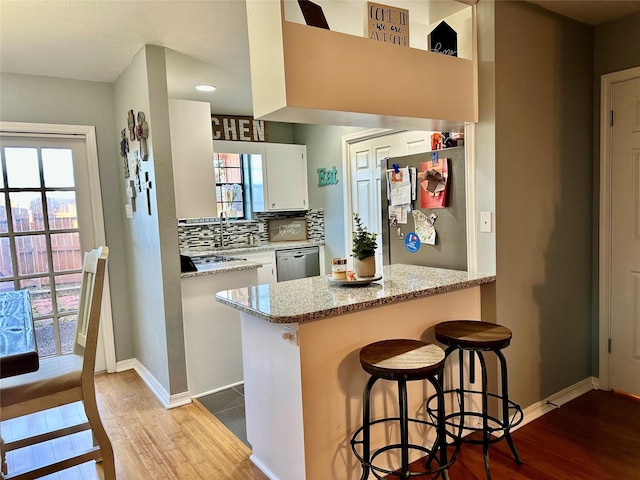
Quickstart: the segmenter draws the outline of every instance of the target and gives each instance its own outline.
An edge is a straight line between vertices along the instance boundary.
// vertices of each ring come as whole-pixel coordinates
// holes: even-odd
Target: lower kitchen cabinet
[[[220,291],[244,287],[258,284],[258,269],[247,269],[209,275],[185,278],[181,279],[182,293],[183,319],[188,388],[191,396],[199,396],[236,385],[243,381],[240,320],[240,312],[216,301],[215,294]]]
[[[257,269],[257,280],[256,284],[272,284],[277,282],[276,264],[274,251],[262,251],[255,253],[243,253],[239,255],[246,260],[262,264],[263,266]]]

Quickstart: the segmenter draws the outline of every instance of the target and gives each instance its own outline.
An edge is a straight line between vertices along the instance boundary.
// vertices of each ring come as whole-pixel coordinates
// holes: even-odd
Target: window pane
[[[5,282],[0,282],[0,292],[2,292],[2,293],[15,290],[14,285],[15,284],[11,281],[3,281]]]
[[[5,197],[4,193],[0,192],[0,233],[8,233],[8,223],[6,207],[5,202]]]
[[[0,239],[0,277],[13,277],[13,269],[11,257],[10,239],[6,237]]]
[[[75,187],[74,177],[72,153],[71,149],[52,149],[44,148],[41,150],[43,166],[44,185],[48,188],[65,187]]]
[[[23,276],[31,274],[46,273],[49,271],[47,259],[47,251],[45,237],[44,235],[38,235],[34,236],[23,236],[15,237],[16,251],[18,266],[18,273]]]
[[[56,346],[53,319],[48,317],[47,319],[35,320],[34,323],[38,352],[40,357],[51,356],[56,355]]]
[[[49,315],[53,314],[53,309],[51,297],[51,287],[49,277],[39,277],[35,278],[20,280],[20,289],[24,289],[29,290],[31,300],[32,312],[35,317]]]
[[[238,168],[227,168],[226,171],[227,182],[230,183],[241,183],[242,181],[242,170]]]
[[[62,354],[73,353],[73,349],[75,340],[75,333],[77,321],[77,314],[61,317],[59,320],[59,326],[61,345]]]
[[[71,312],[77,311],[82,277],[81,273],[76,274],[62,275],[55,276],[56,294],[58,313]]]
[[[76,205],[76,196],[74,191],[55,191],[46,193],[47,206],[48,210],[49,229],[53,230],[66,229],[78,229]]]
[[[13,217],[13,225],[14,231],[19,232],[44,230],[41,195],[39,192],[14,192],[9,194],[9,200],[11,208],[11,212]]]
[[[5,188],[4,181],[4,174],[3,176],[4,168],[2,162],[0,162],[0,188]],[[6,153],[6,150],[5,151]]]
[[[37,149],[33,148],[13,148],[7,147],[5,152],[7,171],[7,183],[10,188],[40,188],[40,181],[38,161]]]
[[[68,233],[54,234],[51,235],[51,252],[54,272],[60,272],[74,270],[80,270],[82,267],[82,257],[79,240],[79,232]]]

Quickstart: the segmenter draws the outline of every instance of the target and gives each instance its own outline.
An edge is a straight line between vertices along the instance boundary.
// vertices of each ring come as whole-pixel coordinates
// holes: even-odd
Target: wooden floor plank
[[[268,480],[249,459],[250,450],[205,408],[199,402],[169,410],[162,406],[134,371],[96,376],[99,408],[114,449],[118,480],[152,479],[157,480]],[[516,465],[505,441],[490,446],[490,460],[493,480],[636,480],[640,475],[640,401],[602,391],[592,391],[524,426],[514,433],[514,440],[524,464]],[[464,444],[450,472],[451,478],[461,480],[485,480],[481,446]],[[90,462],[59,475],[55,474],[45,478],[60,479],[103,480],[102,465]],[[31,447],[8,453],[9,469],[33,464],[41,456],[49,456],[48,452]],[[3,434],[9,436],[30,426],[28,421],[10,421],[10,428],[3,422]],[[68,407],[60,412],[62,417],[76,420],[79,414],[75,407]],[[75,441],[55,449],[67,453],[81,441]],[[41,428],[42,417],[31,421],[31,428]],[[81,440],[90,444],[91,438],[86,431]],[[347,480],[343,479],[307,479],[312,480]]]

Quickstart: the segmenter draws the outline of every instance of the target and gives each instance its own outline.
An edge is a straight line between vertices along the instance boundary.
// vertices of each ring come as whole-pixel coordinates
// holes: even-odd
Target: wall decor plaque
[[[457,38],[457,34],[455,30],[445,22],[441,21],[432,31],[428,36],[429,51],[458,57]]]
[[[307,223],[305,217],[300,217],[298,218],[272,219],[268,221],[268,226],[269,240],[273,242],[284,241],[307,240]]]
[[[380,4],[372,2],[367,2],[368,34],[368,38],[386,43],[390,43],[405,47],[409,47],[409,11],[405,9]]]

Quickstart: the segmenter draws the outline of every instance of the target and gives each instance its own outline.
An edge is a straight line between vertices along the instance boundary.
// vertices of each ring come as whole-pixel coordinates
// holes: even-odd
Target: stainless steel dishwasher
[[[276,256],[277,282],[291,280],[320,275],[319,256],[319,248],[314,246],[287,250],[276,250]]]

